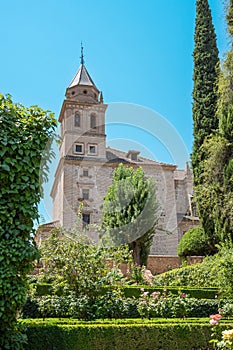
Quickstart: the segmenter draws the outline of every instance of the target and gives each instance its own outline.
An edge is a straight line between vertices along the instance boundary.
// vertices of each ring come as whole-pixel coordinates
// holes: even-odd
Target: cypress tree
[[[219,61],[215,30],[212,21],[211,11],[209,5],[208,0],[196,0],[196,13],[195,34],[194,38],[195,42],[195,46],[193,54],[194,60],[194,71],[193,78],[194,82],[193,95],[193,130],[194,140],[192,158],[192,163],[194,175],[194,181],[196,185],[199,181],[199,176],[200,174],[199,165],[203,158],[201,147],[206,137],[215,131],[218,127],[218,120],[216,116],[217,100],[217,90],[216,85],[218,77],[218,69]]]
[[[199,216],[201,223],[207,237],[209,237],[209,244],[213,253],[217,250],[216,244],[229,240],[233,240],[233,213],[232,209],[233,205],[233,22],[232,18],[233,10],[233,0],[228,0],[226,7],[226,17],[228,28],[230,43],[230,49],[227,53],[219,71],[217,115],[219,120],[219,126],[215,134],[205,139],[201,149],[202,155],[204,161],[199,162],[198,167],[199,174],[196,180],[195,193],[198,204]]]
[[[233,0],[229,0],[227,6],[227,13],[226,18],[228,26],[227,29],[230,35],[231,39],[231,43],[233,44]]]

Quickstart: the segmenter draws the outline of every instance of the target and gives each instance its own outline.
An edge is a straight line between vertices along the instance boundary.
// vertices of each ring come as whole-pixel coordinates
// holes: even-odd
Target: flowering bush
[[[218,325],[218,322],[222,319],[222,315],[218,314],[213,314],[215,315],[210,315],[210,324],[213,325]]]
[[[228,302],[224,304],[222,309],[219,310],[220,313],[225,317],[233,317],[233,304],[230,302]]]
[[[222,347],[219,348],[226,349],[233,349],[233,329],[229,329],[231,330],[226,330],[222,332],[222,341],[218,344]]]
[[[213,330],[212,337],[214,339],[211,339],[210,343],[217,346],[217,349],[228,350],[233,350],[233,329],[222,331],[220,334],[220,330],[217,326],[219,325],[219,321],[222,319],[222,315],[220,314],[213,314],[215,315],[210,315],[210,324],[214,326],[212,330]],[[221,340],[220,341],[218,340],[221,336]],[[222,312],[224,312],[224,310],[219,310]]]
[[[167,294],[165,290],[163,294],[159,292],[154,292],[149,295],[149,292],[145,292],[143,288],[141,290],[142,293],[138,305],[137,309],[141,317],[151,318],[152,317],[185,317],[188,311],[189,307],[189,303],[186,297],[185,293],[182,293],[178,296],[171,294]]]

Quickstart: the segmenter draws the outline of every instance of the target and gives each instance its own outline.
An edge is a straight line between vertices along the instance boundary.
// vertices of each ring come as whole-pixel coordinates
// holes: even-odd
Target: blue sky
[[[80,41],[84,46],[85,64],[98,88],[103,91],[105,103],[121,102],[139,105],[156,112],[173,125],[190,154],[192,145],[192,97],[192,75],[193,63],[192,59],[195,13],[195,0],[189,0],[130,0],[126,1],[90,0],[34,0],[9,1],[1,1],[1,40],[0,71],[1,93],[10,93],[15,102],[20,102],[27,106],[37,104],[42,108],[51,110],[58,116],[66,89],[80,65]],[[227,48],[222,0],[209,0],[218,39],[218,45],[221,55]],[[107,128],[109,141],[119,138],[127,141],[127,137],[137,143],[136,136],[140,132],[127,129],[121,122],[116,128]],[[145,146],[150,154],[154,146],[157,150],[155,158],[164,162],[171,162],[168,154],[153,144],[148,135],[139,135],[145,139]],[[118,122],[117,114],[113,117],[107,114],[107,120],[113,118],[116,123]],[[181,159],[179,166],[184,166]]]

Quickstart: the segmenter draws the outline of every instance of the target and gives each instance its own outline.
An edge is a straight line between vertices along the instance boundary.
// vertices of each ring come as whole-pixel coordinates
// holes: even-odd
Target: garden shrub
[[[29,285],[32,293],[37,296],[51,295],[54,294],[53,285],[48,283],[33,283]]]
[[[132,258],[127,245],[115,248],[108,248],[104,246],[94,244],[84,232],[79,232],[77,226],[69,230],[61,227],[57,227],[51,231],[49,236],[43,243],[40,249],[41,256],[41,260],[47,274],[53,277],[53,290],[54,294],[63,295],[65,290],[66,293],[74,292],[77,296],[81,296],[85,295],[92,299],[97,297],[102,294],[102,288],[107,285],[111,287],[112,285],[117,283],[122,278],[122,274],[118,268],[118,265]],[[108,259],[111,259],[113,267],[110,266]]]
[[[143,291],[140,298],[138,302],[137,309],[141,317],[151,318],[166,317],[170,318],[187,317],[208,317],[208,315],[218,313],[220,309],[224,310],[227,305],[230,312],[229,301],[221,299],[217,300],[205,299],[200,299],[188,298],[185,293],[182,293],[178,296],[176,295],[157,292],[150,293],[147,291]]]
[[[191,297],[196,298],[201,298],[210,299],[215,298],[218,293],[218,289],[213,287],[193,287],[177,286],[179,287],[173,286],[169,286],[165,288],[167,292],[177,295],[181,294],[183,292]],[[104,295],[106,293],[113,290],[121,290],[123,294],[126,298],[139,298],[141,294],[141,288],[143,288],[147,291],[151,293],[157,291],[164,292],[164,287],[156,286],[153,287],[145,285],[144,286],[116,285],[111,286],[105,285],[107,286],[103,286],[100,292],[100,295]],[[31,294],[36,297],[48,295],[56,295],[60,296],[69,294],[71,292],[66,289],[62,283],[58,284],[40,283],[32,283],[30,286]]]
[[[208,252],[209,238],[205,233],[204,230],[201,226],[197,226],[185,232],[178,245],[178,251],[177,249],[178,255],[181,257],[194,256],[203,256],[207,255],[211,253],[211,248]]]
[[[39,309],[38,299],[37,298],[33,298],[29,296],[27,296],[26,301],[20,314],[20,317],[24,319],[27,318],[41,318],[42,316],[42,315]]]
[[[32,264],[37,256],[37,250],[33,242],[34,230],[34,221],[38,219],[38,206],[41,196],[41,182],[47,178],[48,167],[45,162],[49,160],[49,151],[44,149],[52,139],[56,123],[54,115],[35,106],[27,108],[19,104],[14,104],[9,96],[0,95],[0,155],[1,159],[0,172],[0,249],[1,253],[0,260],[0,288],[1,292],[0,307],[0,322],[1,326],[0,349],[20,349],[24,339],[17,330],[16,316],[25,303],[27,287],[26,277],[32,268]]]
[[[117,292],[113,292],[100,297],[96,300],[92,300],[86,296],[78,297],[72,295],[63,297],[53,296],[45,296],[37,298],[28,297],[21,314],[21,318],[35,318],[58,317],[62,318],[66,317],[70,317],[79,319],[92,320],[99,318],[137,318],[141,316],[146,317],[207,317],[211,314],[217,313],[219,308],[226,310],[226,316],[233,316],[233,312],[230,311],[233,309],[233,304],[232,300],[224,299],[209,299],[181,298],[181,296],[171,295],[166,296],[159,299],[159,306],[154,302],[153,298],[138,298],[140,299],[129,298],[125,299]],[[146,301],[146,305],[142,308],[139,303]]]
[[[28,297],[21,314],[21,318],[36,318],[41,317],[45,318],[50,317],[74,317],[74,318],[90,320],[98,318],[114,318],[125,317],[128,313],[127,305],[120,291],[108,291],[108,292],[93,299],[88,296],[83,296],[77,297],[74,293],[66,296],[58,296],[54,295],[50,296],[49,295],[35,298],[28,296]]]
[[[28,320],[22,321],[28,336],[28,343],[25,350],[48,350],[52,349],[63,350],[121,350],[130,349],[145,350],[152,349],[175,350],[195,350],[200,349],[204,350],[213,349],[209,342],[212,331],[209,323],[209,319],[201,320],[180,320],[174,319],[173,322],[163,319],[159,322],[141,320],[141,321],[134,320],[134,323],[130,320],[116,320],[112,322],[108,322],[82,323],[69,320],[65,321],[61,320],[52,320],[47,319],[45,322],[36,320]],[[221,323],[222,330],[229,326],[229,322],[226,321]]]
[[[220,251],[216,255],[212,256],[205,257],[202,263],[198,263],[190,266],[186,266],[163,273],[154,277],[154,286],[186,286],[215,287],[219,290],[221,297],[227,297],[231,298],[233,294],[233,248],[229,247],[222,247]]]
[[[153,287],[143,286],[124,286],[122,289],[123,292],[125,297],[130,298],[134,297],[135,298],[139,298],[141,294],[141,290],[142,288],[150,293],[155,292],[153,291],[158,291],[162,293],[165,291],[172,294],[179,295],[183,292],[184,293],[193,298],[201,298],[210,299],[215,298],[218,293],[218,289],[217,288],[197,287],[190,287],[190,288],[183,286],[170,286],[166,287],[162,286],[157,286],[157,285]]]

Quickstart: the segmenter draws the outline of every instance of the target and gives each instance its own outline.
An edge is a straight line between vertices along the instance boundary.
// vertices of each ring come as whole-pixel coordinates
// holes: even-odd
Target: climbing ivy
[[[17,328],[17,315],[24,303],[26,292],[26,276],[31,270],[33,261],[37,255],[37,250],[33,242],[35,231],[33,227],[34,220],[38,219],[38,211],[37,206],[41,197],[40,182],[47,178],[49,154],[48,147],[43,156],[44,162],[41,161],[43,152],[46,146],[52,139],[57,124],[53,114],[36,106],[26,108],[22,105],[13,103],[9,95],[0,95],[0,208],[0,289],[1,293],[0,302],[0,322],[1,326],[0,349],[21,349],[24,337]]]

